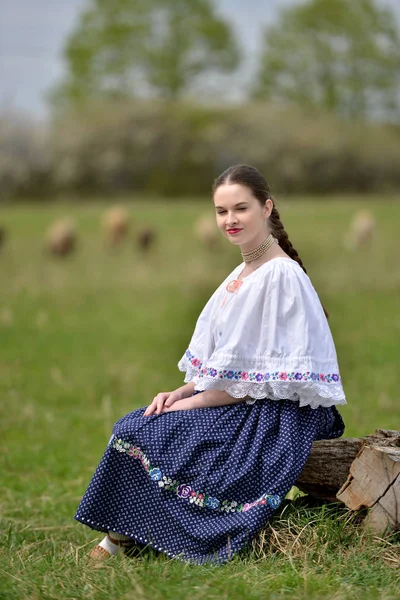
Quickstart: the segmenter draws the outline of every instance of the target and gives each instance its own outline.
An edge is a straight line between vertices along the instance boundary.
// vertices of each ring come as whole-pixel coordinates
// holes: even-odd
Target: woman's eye
[[[217,214],[222,215],[220,214],[224,214],[227,212],[225,211],[218,211]]]
[[[247,207],[242,207],[237,210],[243,211],[246,210]]]

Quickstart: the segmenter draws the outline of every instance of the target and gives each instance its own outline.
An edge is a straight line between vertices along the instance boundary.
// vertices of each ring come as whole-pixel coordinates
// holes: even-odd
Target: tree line
[[[93,100],[162,99],[172,101],[193,98],[208,78],[221,78],[221,86],[226,85],[221,75],[235,74],[243,60],[243,50],[230,24],[216,12],[212,0],[91,0],[66,41],[63,54],[67,70],[66,78],[51,91],[52,105],[59,110],[78,108]],[[258,67],[254,81],[242,92],[246,99],[270,102],[287,107],[295,105],[307,110],[320,109],[329,110],[343,117],[396,122],[400,121],[400,32],[393,11],[374,0],[306,0],[299,4],[279,9],[274,23],[264,28]],[[240,88],[240,79],[232,79]]]

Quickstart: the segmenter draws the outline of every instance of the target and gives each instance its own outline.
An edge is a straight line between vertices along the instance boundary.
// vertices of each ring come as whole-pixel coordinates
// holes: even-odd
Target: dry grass
[[[400,533],[394,532],[384,538],[372,534],[363,527],[363,521],[364,513],[351,511],[339,504],[331,504],[311,507],[307,498],[302,497],[288,503],[274,519],[270,526],[263,531],[252,543],[252,550],[260,559],[267,560],[274,553],[284,557],[292,563],[296,561],[304,564],[309,561],[311,556],[314,564],[323,567],[327,558],[334,548],[340,545],[344,560],[352,555],[355,549],[359,552],[369,552],[373,549],[373,559],[379,561],[396,570],[400,568]]]

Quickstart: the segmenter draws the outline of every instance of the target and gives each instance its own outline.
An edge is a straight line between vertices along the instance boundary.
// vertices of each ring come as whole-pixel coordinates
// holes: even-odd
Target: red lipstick
[[[231,229],[227,229],[227,231],[230,235],[234,235],[242,231],[242,229],[237,228],[233,228]]]

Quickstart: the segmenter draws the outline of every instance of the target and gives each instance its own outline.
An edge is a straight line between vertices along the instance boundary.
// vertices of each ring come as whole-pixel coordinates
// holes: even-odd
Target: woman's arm
[[[179,410],[188,410],[196,408],[204,408],[218,406],[222,406],[244,402],[246,398],[234,398],[224,391],[214,390],[207,390],[190,397],[183,399],[179,403],[175,403],[170,407],[165,406],[161,412],[167,412]]]
[[[193,395],[194,391],[194,384],[190,382],[184,385],[170,393],[180,397],[179,399],[181,400],[190,396]]]

